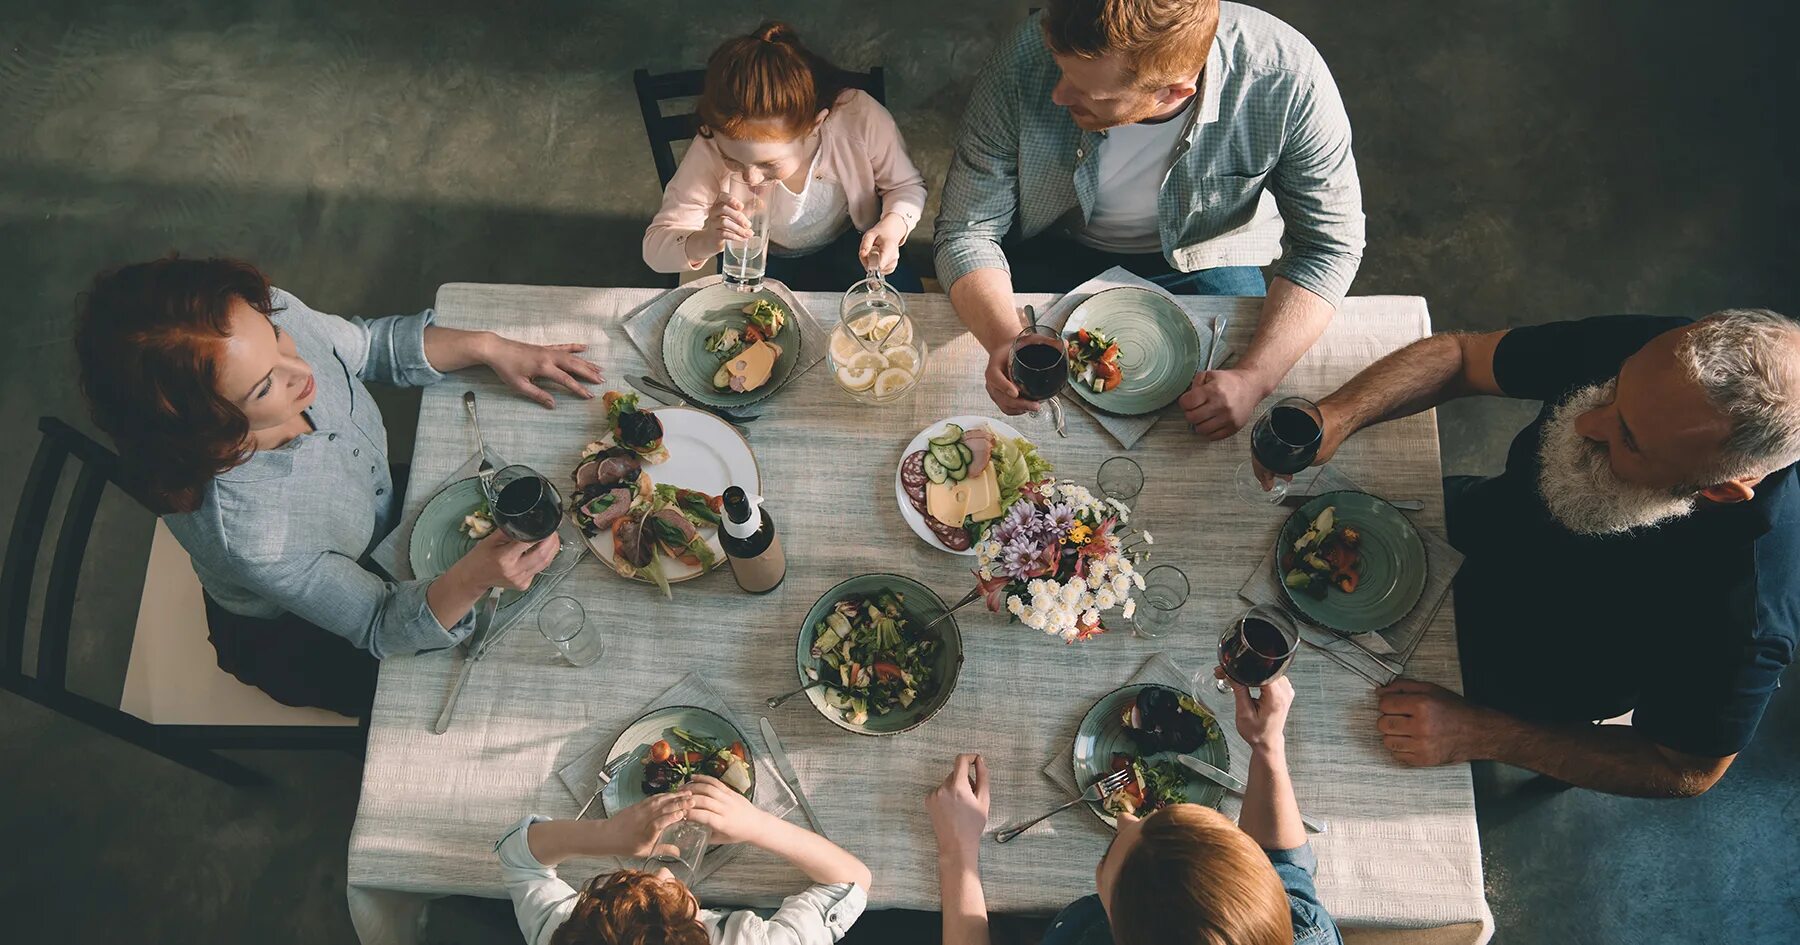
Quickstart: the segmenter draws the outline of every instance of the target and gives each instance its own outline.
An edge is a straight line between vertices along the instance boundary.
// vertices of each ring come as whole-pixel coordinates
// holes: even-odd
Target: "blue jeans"
[[[766,275],[797,291],[842,292],[865,278],[866,270],[858,254],[862,234],[852,227],[830,244],[801,256],[768,256]],[[899,291],[909,293],[922,293],[923,288],[920,278],[905,261],[901,260],[894,271],[886,276],[887,281]]]
[[[1267,286],[1260,269],[1253,266],[1230,266],[1187,272],[1176,271],[1160,253],[1122,254],[1104,252],[1060,236],[1043,235],[1027,240],[1003,243],[1011,270],[1014,292],[1067,292],[1116,265],[1179,295],[1228,296],[1265,296]]]

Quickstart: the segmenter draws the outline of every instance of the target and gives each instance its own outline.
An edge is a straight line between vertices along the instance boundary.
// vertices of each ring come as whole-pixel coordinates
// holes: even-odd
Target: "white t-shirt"
[[[1162,249],[1159,233],[1157,201],[1161,186],[1172,164],[1173,153],[1186,127],[1197,96],[1191,96],[1187,106],[1171,118],[1154,124],[1137,123],[1110,129],[1094,156],[1099,162],[1097,178],[1098,190],[1087,223],[1073,234],[1077,241],[1102,251],[1126,254],[1159,253]]]
[[[852,225],[846,195],[841,185],[836,181],[824,179],[817,171],[823,148],[819,147],[815,153],[798,194],[790,190],[784,180],[771,187],[769,239],[772,253],[779,256],[803,254],[828,245]]]

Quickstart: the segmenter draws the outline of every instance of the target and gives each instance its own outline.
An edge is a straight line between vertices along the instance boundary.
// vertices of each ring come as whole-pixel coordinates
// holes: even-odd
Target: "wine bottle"
[[[734,485],[727,488],[723,494],[724,514],[719,537],[737,583],[747,592],[762,594],[773,590],[784,580],[786,567],[785,557],[771,517],[762,507],[764,497],[748,495],[742,488]]]

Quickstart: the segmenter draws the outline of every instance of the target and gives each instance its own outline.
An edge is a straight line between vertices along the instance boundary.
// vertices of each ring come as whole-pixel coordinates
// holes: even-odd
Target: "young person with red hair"
[[[1055,919],[1039,945],[1342,945],[1336,925],[1320,904],[1313,880],[1317,862],[1308,844],[1285,761],[1284,725],[1293,694],[1292,684],[1284,677],[1262,687],[1259,697],[1236,685],[1236,728],[1251,749],[1247,789],[1237,825],[1210,808],[1189,804],[1172,805],[1142,820],[1121,814],[1114,839],[1096,866],[1096,893],[1070,904]],[[926,803],[938,840],[944,945],[988,945],[987,911],[979,874],[979,851],[989,805],[987,771],[979,755],[962,755],[946,781],[931,793]]]
[[[650,797],[605,820],[555,821],[533,815],[523,819],[495,844],[519,925],[528,945],[831,945],[843,937],[865,909],[872,875],[862,862],[827,839],[767,813],[719,781],[701,775],[680,791]],[[629,869],[594,876],[579,893],[557,875],[556,865],[575,856],[637,858],[650,856],[663,829],[684,819],[709,827],[714,843],[748,843],[784,858],[816,885],[787,899],[774,912],[702,910],[692,892],[664,868],[652,873]]]
[[[543,378],[585,398],[600,370],[577,355],[584,345],[539,346],[435,325],[433,311],[372,319],[344,319],[314,311],[245,261],[169,257],[100,273],[83,299],[75,340],[83,386],[95,423],[113,437],[128,479],[188,553],[205,590],[207,621],[221,668],[288,705],[320,706],[351,716],[366,715],[374,690],[377,658],[452,646],[472,632],[473,606],[492,587],[523,588],[556,554],[556,540],[527,546],[494,533],[435,580],[393,581],[364,566],[368,554],[398,523],[405,486],[390,473],[386,427],[365,382],[423,387],[449,372],[484,363],[518,392],[550,408],[555,400],[533,380]]]
[[[657,272],[674,273],[702,268],[721,252],[726,242],[748,239],[750,222],[742,202],[726,194],[733,176],[753,185],[771,181],[768,275],[798,290],[839,291],[862,279],[868,264],[893,274],[889,280],[904,291],[923,291],[917,276],[898,264],[900,248],[921,217],[926,196],[926,183],[908,156],[892,115],[868,94],[848,87],[846,73],[806,48],[790,26],[770,20],[749,35],[727,41],[711,55],[698,107],[699,131],[667,189],[642,243],[645,262]]]

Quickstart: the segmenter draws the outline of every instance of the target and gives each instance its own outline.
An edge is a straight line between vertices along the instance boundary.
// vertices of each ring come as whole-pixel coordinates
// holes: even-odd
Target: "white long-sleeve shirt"
[[[786,898],[778,909],[767,915],[755,910],[722,911],[701,909],[697,917],[715,945],[835,945],[867,908],[866,890],[855,884],[815,885],[801,893]],[[572,913],[578,892],[558,876],[554,867],[544,865],[531,854],[526,829],[533,823],[549,818],[531,814],[517,823],[495,844],[503,879],[515,908],[515,915],[528,945],[549,945],[553,933]]]

